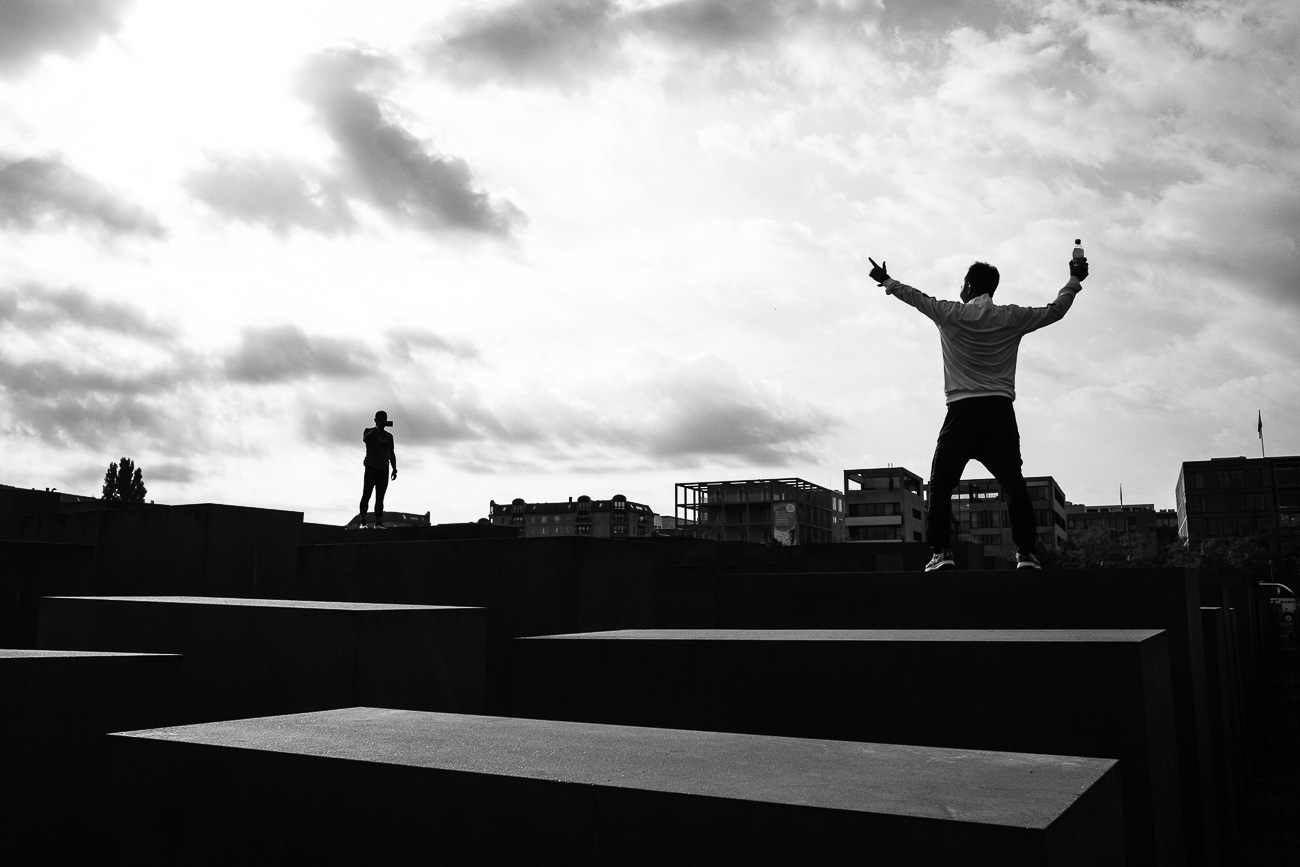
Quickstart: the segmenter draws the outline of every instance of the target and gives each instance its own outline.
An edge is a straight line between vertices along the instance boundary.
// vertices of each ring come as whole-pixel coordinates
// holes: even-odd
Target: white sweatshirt
[[[1071,277],[1053,302],[1044,307],[1034,308],[995,304],[989,294],[981,295],[967,302],[938,300],[896,280],[890,279],[883,284],[888,292],[928,316],[939,328],[944,368],[946,404],[971,397],[1002,396],[1015,400],[1015,376],[1019,342],[1024,335],[1060,320],[1070,308],[1076,295],[1082,288],[1079,279]]]

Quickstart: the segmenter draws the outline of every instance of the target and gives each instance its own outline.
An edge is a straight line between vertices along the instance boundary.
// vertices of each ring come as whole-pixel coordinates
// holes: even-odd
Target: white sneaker
[[[1042,566],[1035,554],[1017,552],[1015,558],[1017,570],[1024,569],[1042,570]]]
[[[924,572],[955,569],[956,566],[951,549],[943,549],[941,550],[936,550],[928,564],[924,568]]]

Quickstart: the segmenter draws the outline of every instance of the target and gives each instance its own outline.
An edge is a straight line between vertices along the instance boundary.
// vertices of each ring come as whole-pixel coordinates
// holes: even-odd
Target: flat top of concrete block
[[[13,649],[0,649],[0,660],[9,659],[42,659],[77,658],[136,657],[180,656],[178,654],[127,652],[112,652],[65,650]]]
[[[650,728],[370,708],[347,708],[320,712],[226,721],[122,733],[116,736],[323,757],[422,768],[877,813],[1044,829],[1114,765],[1113,760]]]
[[[530,636],[529,640],[548,639],[699,641],[845,641],[995,642],[1140,643],[1164,631],[1156,629],[1032,629],[776,629],[629,629],[596,632]]]
[[[357,602],[309,601],[269,599],[191,596],[50,596],[46,599],[59,599],[151,603],[166,603],[186,605],[204,605],[304,609],[357,611],[420,610],[455,609],[462,606],[437,606]]]

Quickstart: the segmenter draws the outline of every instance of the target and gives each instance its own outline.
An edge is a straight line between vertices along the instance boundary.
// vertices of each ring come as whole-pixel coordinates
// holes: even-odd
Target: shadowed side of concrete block
[[[516,643],[515,716],[788,736],[1103,757],[1121,760],[1125,793],[1125,823],[1130,863],[1177,865],[1185,864],[1178,765],[1166,635],[1158,630],[629,630],[612,632],[518,639]]]
[[[1245,749],[1238,710],[1242,704],[1237,675],[1238,668],[1237,647],[1230,637],[1229,620],[1234,612],[1220,608],[1202,608],[1203,631],[1209,708],[1212,722],[1211,735],[1214,780],[1223,802],[1225,819],[1223,830],[1226,850],[1233,851],[1238,838],[1246,773]]]
[[[174,655],[115,654],[29,650],[0,650],[0,823],[0,837],[13,855],[38,852],[45,863],[93,863],[109,824],[106,807],[112,782],[105,751],[108,733],[143,726],[167,726],[181,721],[177,700],[182,660]]]
[[[711,600],[714,627],[747,629],[832,628],[857,629],[1075,629],[1162,629],[1167,633],[1180,765],[1187,855],[1190,864],[1219,864],[1220,857],[1221,796],[1214,783],[1198,583],[1196,570],[1154,568],[1089,570],[903,572],[800,574],[726,574],[714,576]]]
[[[143,862],[219,863],[240,857],[358,859],[377,862],[435,859],[458,864],[566,863],[583,864],[829,863],[850,856],[893,864],[1085,865],[1123,863],[1118,767],[1110,760],[800,739],[354,708],[313,714],[223,722],[113,736],[118,760],[137,771],[124,781],[119,803],[142,821],[124,828],[111,845]]]
[[[517,636],[604,629],[653,626],[653,559],[656,547],[636,541],[575,537],[546,539],[450,540],[305,546],[299,550],[297,599],[482,607],[488,610],[488,686],[487,711],[507,714],[511,639]]]
[[[482,711],[485,688],[485,612],[470,608],[189,597],[54,597],[43,599],[39,641],[46,648],[163,652],[183,654],[182,704],[188,720],[197,721],[352,706],[364,698],[373,704],[427,710]]]
[[[120,594],[188,594],[192,595],[270,597],[289,595],[295,577],[298,542],[302,532],[302,513],[216,504],[191,504],[187,505],[119,507],[26,516],[23,522],[23,540],[93,545],[96,549],[96,592]]]
[[[94,591],[95,551],[94,546],[0,540],[0,648],[35,648],[37,644],[37,629],[40,598],[45,595],[87,594]]]

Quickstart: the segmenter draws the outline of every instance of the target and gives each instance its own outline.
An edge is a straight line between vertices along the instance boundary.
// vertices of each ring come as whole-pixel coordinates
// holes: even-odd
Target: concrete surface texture
[[[488,610],[488,687],[485,710],[498,715],[508,712],[512,638],[522,635],[654,626],[653,571],[659,547],[637,541],[570,537],[548,539],[453,540],[304,546],[300,550],[295,598],[317,600],[382,601],[429,605],[479,606]]]
[[[288,596],[295,577],[297,548],[302,529],[302,513],[214,504],[123,507],[27,516],[22,523],[21,540],[94,545],[96,549],[96,592],[138,595],[166,593],[260,597]]]
[[[183,721],[177,701],[181,679],[181,657],[166,655],[2,649],[0,655],[0,829],[12,864],[38,853],[42,863],[91,863],[102,856],[101,846],[115,821],[106,807],[113,799],[113,775],[107,768],[104,743],[108,733],[128,728],[173,724]]]
[[[55,496],[0,491],[1,564],[0,601],[0,644],[25,652],[0,658],[8,731],[0,743],[0,767],[46,789],[11,785],[26,810],[0,809],[0,835],[63,861],[127,858],[156,863],[274,860],[426,860],[455,839],[454,862],[556,863],[1118,863],[1123,851],[1097,852],[1095,840],[1123,845],[1115,821],[1142,786],[1140,744],[1176,753],[1188,864],[1229,865],[1246,849],[1274,798],[1257,787],[1277,758],[1265,718],[1276,633],[1251,581],[1172,570],[1090,570],[1019,574],[985,561],[985,570],[926,575],[909,570],[918,552],[871,544],[780,549],[689,539],[395,539],[303,524],[301,514],[215,505],[107,509],[90,502],[64,509]],[[621,728],[622,755],[642,765],[682,749],[665,740],[640,759],[636,744],[648,728],[691,730],[703,709],[730,735],[1040,755],[1122,757],[1034,839],[1002,825],[663,791],[636,783],[638,773],[611,761],[604,782],[574,782],[261,748],[253,727],[244,746],[108,736],[102,732],[290,714],[305,728],[314,712],[363,705],[521,717],[525,691],[546,692],[557,716],[578,716],[603,689],[608,706],[636,713],[587,723]],[[357,734],[411,757],[466,745],[494,762],[541,768],[528,734],[490,744],[455,726],[442,738],[386,739],[366,723]],[[600,665],[579,659],[595,641],[529,637],[667,627],[717,630],[693,641],[661,641],[631,632],[602,644]],[[943,640],[817,640],[790,630],[926,630]],[[522,679],[512,696],[519,644],[577,656]],[[965,631],[1069,630],[1076,640],[1025,642]],[[790,785],[834,790],[834,772],[807,759],[815,775]],[[1176,737],[1154,737],[1166,701],[1172,701]],[[417,705],[444,687],[459,697],[447,706]],[[1125,640],[1094,642],[1088,630],[1130,632]],[[1101,747],[1074,748],[1090,723]],[[1088,839],[1074,857],[1053,846],[1065,840]],[[675,707],[666,676],[692,696]],[[1163,643],[1168,676],[1149,673]],[[752,641],[733,630],[780,630]],[[571,763],[574,749],[555,747],[554,760]],[[1158,749],[1150,751],[1151,781],[1159,779]],[[765,766],[761,750],[746,762]]]
[[[472,712],[483,710],[486,614],[480,609],[445,606],[237,599],[178,596],[174,597],[48,597],[42,600],[39,642],[43,648],[175,652],[183,654],[182,705],[188,719],[195,721],[365,704]]]
[[[1220,825],[1222,810],[1212,776],[1213,763],[1197,575],[1193,570],[1164,568],[1067,570],[1044,572],[991,571],[832,573],[749,573],[720,574],[711,579],[711,589],[699,599],[693,622],[713,628],[984,629],[1136,628],[1165,630],[1169,644],[1170,676],[1175,710],[1187,853],[1194,863],[1219,863],[1221,850]]]
[[[517,639],[513,715],[607,723],[1114,758],[1121,761],[1128,859],[1132,863],[1174,865],[1185,864],[1181,798],[1167,644],[1162,630],[630,630]]]
[[[745,735],[365,708],[352,708],[287,717],[239,720],[114,735],[138,768],[169,767],[176,773],[168,779],[145,777],[135,788],[147,796],[180,784],[179,802],[241,799],[245,793],[221,789],[238,781],[210,774],[233,756],[294,757],[294,790],[307,799],[343,797],[334,774],[347,772],[353,782],[364,780],[370,797],[413,777],[440,804],[439,788],[453,786],[469,824],[440,824],[437,851],[446,858],[473,857],[481,829],[497,821],[496,834],[511,837],[514,824],[530,825],[526,814],[551,799],[577,815],[562,827],[525,829],[534,861],[573,857],[573,863],[650,863],[665,856],[703,864],[701,855],[754,856],[770,863],[771,846],[808,855],[870,846],[873,854],[893,853],[890,863],[1103,864],[1121,861],[1116,766],[1112,760]],[[300,840],[321,828],[289,826],[282,831]],[[707,834],[697,823],[701,813],[709,818]],[[383,797],[384,810],[396,807],[392,797]],[[415,808],[430,816],[428,800]]]
[[[47,595],[71,595],[93,593],[96,589],[94,580],[96,549],[91,545],[78,545],[17,541],[0,539],[0,648],[35,648],[37,644],[37,631],[40,597]]]

